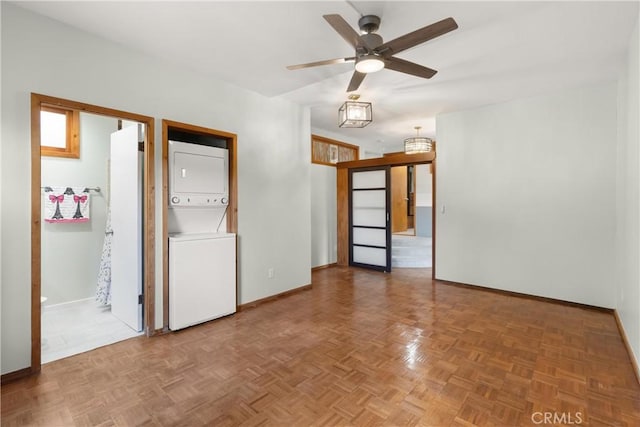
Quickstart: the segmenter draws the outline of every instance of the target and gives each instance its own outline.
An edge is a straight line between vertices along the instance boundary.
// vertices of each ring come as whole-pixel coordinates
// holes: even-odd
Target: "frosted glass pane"
[[[385,188],[386,184],[386,178],[385,170],[374,170],[376,171],[353,172],[352,177],[352,189],[373,188]]]
[[[353,262],[358,263],[386,267],[386,250],[382,249],[363,247],[353,246]]]
[[[385,195],[386,197],[385,190],[374,190],[370,191],[354,191],[352,194],[352,203],[354,208],[363,207],[373,207],[384,208],[386,203]]]
[[[41,146],[60,148],[66,148],[66,115],[64,114],[41,111]]]
[[[352,220],[353,220],[353,225],[368,226],[386,227],[386,213],[385,209],[381,208],[354,208]]]
[[[353,228],[353,244],[372,245],[386,247],[386,230],[377,229],[373,229]]]

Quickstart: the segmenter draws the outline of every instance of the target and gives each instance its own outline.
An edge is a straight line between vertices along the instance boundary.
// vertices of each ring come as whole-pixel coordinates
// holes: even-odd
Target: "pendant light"
[[[371,103],[365,102],[358,102],[360,95],[354,94],[348,96],[349,101],[346,101],[339,109],[339,127],[344,128],[361,128],[366,126],[372,122],[372,108]]]
[[[420,126],[415,126],[414,129],[416,129],[416,136],[414,137],[406,138],[404,141],[404,145],[405,153],[408,154],[424,153],[432,151],[433,144],[433,140],[429,138],[419,136]]]

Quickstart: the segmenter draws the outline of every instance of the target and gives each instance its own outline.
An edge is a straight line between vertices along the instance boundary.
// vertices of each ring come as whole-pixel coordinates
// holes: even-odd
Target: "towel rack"
[[[102,191],[100,190],[102,189],[98,186],[94,187],[85,187],[85,191],[86,190],[98,192]],[[42,186],[41,189],[45,189],[51,186]]]

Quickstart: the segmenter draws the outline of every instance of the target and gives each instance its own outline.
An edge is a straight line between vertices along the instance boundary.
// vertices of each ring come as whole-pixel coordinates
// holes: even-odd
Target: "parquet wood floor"
[[[512,426],[543,425],[640,426],[640,391],[613,316],[604,312],[431,282],[429,270],[405,269],[388,274],[338,267],[313,272],[313,288],[222,319],[156,338],[139,337],[44,365],[40,375],[2,386],[2,425],[86,426],[139,425],[182,426],[344,426],[348,425],[423,426]]]

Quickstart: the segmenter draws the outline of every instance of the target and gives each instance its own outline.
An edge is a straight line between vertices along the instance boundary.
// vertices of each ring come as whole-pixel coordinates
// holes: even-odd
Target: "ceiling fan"
[[[401,36],[391,41],[384,43],[382,37],[374,32],[378,30],[380,23],[380,17],[373,15],[366,15],[361,17],[358,22],[359,27],[363,34],[359,35],[340,15],[335,14],[323,15],[326,21],[355,49],[354,57],[340,58],[288,66],[287,69],[294,70],[318,66],[349,62],[355,62],[355,70],[346,92],[357,90],[367,73],[374,72],[385,68],[428,79],[435,75],[438,71],[392,56],[405,50],[447,33],[458,28],[456,21],[450,17]]]

